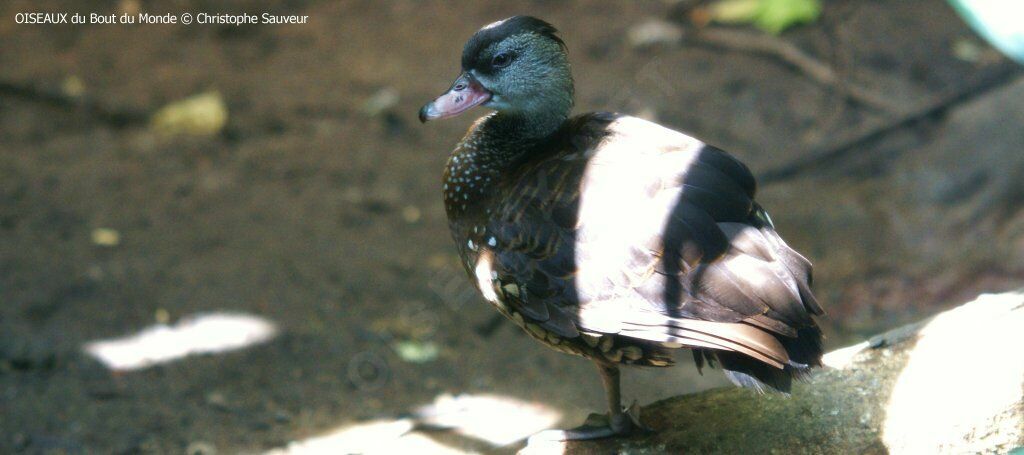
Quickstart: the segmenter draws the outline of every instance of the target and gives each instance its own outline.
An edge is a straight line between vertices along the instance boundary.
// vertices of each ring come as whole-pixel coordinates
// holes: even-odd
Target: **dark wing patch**
[[[577,270],[574,253],[576,226],[576,213],[579,200],[576,183],[583,169],[573,160],[547,160],[527,169],[514,187],[506,189],[507,194],[514,195],[495,207],[486,229],[494,238],[495,269],[498,282],[506,286],[510,284],[519,287],[518,295],[504,302],[514,310],[518,311],[547,330],[564,337],[574,337],[579,335],[570,315],[577,300],[574,283],[574,276]]]

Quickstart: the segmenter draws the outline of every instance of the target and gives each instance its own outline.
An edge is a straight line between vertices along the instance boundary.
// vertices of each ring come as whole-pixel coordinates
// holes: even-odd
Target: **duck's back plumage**
[[[556,134],[486,176],[487,183],[461,209],[449,207],[451,225],[467,270],[473,276],[485,297],[534,336],[561,350],[611,362],[661,366],[669,364],[669,348],[693,347],[698,364],[718,359],[734,381],[742,385],[788,390],[791,378],[806,366],[821,364],[821,335],[812,317],[823,313],[810,290],[811,264],[782,241],[765,213],[755,201],[755,180],[747,168],[729,154],[685,135],[640,119],[608,114],[590,114],[569,120]],[[487,153],[487,135],[476,131],[460,145],[463,156]]]

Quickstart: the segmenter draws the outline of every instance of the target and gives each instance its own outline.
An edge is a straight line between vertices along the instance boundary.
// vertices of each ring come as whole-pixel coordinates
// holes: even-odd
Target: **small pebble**
[[[113,247],[119,245],[120,241],[120,235],[118,231],[108,228],[97,228],[92,231],[91,235],[92,241],[95,245],[107,247]]]
[[[85,92],[85,84],[80,78],[74,75],[70,75],[63,80],[61,85],[61,89],[64,94],[70,97],[76,98],[82,96]]]
[[[155,312],[155,319],[157,323],[162,324],[167,324],[170,319],[170,315],[167,310],[162,308],[158,308]]]
[[[211,444],[207,442],[203,441],[195,441],[188,445],[185,451],[186,455],[215,455],[217,452],[216,448]]]
[[[660,45],[673,45],[681,41],[683,37],[683,29],[679,26],[673,23],[667,21],[656,19],[652,19],[633,26],[628,30],[628,41],[631,46],[635,48],[645,48]]]
[[[402,217],[407,223],[412,224],[418,222],[421,218],[421,212],[419,208],[415,206],[410,205],[403,208],[402,213]]]
[[[222,393],[218,392],[209,392],[205,398],[206,404],[218,409],[228,409],[228,400]]]
[[[362,106],[362,111],[368,116],[375,117],[380,115],[397,105],[399,101],[399,93],[394,87],[387,87],[379,90],[365,101]]]
[[[139,0],[121,0],[118,7],[119,11],[124,14],[128,14],[130,16],[134,16],[140,13],[142,8]]]

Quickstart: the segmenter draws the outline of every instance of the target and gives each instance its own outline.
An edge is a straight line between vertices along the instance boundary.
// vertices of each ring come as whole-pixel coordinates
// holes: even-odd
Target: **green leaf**
[[[715,21],[722,23],[729,23],[733,24],[742,23],[752,23],[757,17],[761,8],[762,0],[721,0],[711,5],[710,10],[711,14]]]
[[[778,34],[794,25],[813,22],[820,16],[821,10],[820,0],[721,0],[711,5],[710,10],[713,19],[718,22],[734,24],[751,23],[762,30],[774,34]]]
[[[820,16],[821,8],[819,0],[761,0],[761,13],[755,21],[755,25],[765,31],[773,34],[777,34],[794,25],[813,22]]]

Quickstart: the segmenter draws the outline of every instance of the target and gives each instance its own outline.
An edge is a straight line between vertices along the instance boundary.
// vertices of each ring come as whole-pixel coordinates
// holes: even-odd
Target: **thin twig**
[[[891,120],[853,132],[832,145],[808,154],[773,169],[760,173],[758,180],[763,184],[770,184],[794,178],[806,171],[836,160],[875,141],[884,137],[890,133],[915,124],[924,119],[942,114],[952,108],[972,100],[994,89],[1015,81],[1022,72],[1015,64],[1008,63],[965,90],[936,96],[918,108],[897,116]]]
[[[778,59],[792,66],[820,84],[832,87],[857,102],[876,109],[888,112],[898,112],[899,109],[883,97],[864,88],[843,80],[831,67],[817,60],[786,40],[765,34],[754,34],[731,29],[717,28],[704,28],[696,35],[699,42],[736,51],[768,55]]]
[[[61,108],[85,112],[103,122],[115,127],[123,127],[148,121],[149,113],[144,111],[106,106],[96,100],[83,96],[70,96],[60,91],[46,89],[28,84],[24,84],[5,81],[0,81],[0,95],[6,95]]]

